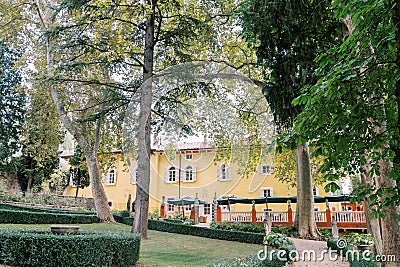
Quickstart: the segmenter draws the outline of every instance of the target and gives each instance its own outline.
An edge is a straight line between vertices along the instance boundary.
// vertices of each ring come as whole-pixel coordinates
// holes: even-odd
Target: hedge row
[[[14,210],[0,209],[0,223],[28,224],[84,224],[97,223],[100,221],[96,215],[73,214],[57,213],[37,212],[18,210]]]
[[[245,232],[235,231],[235,232],[227,230],[211,229],[209,228],[193,226],[176,223],[154,220],[148,220],[148,229],[166,232],[181,234],[190,235],[222,240],[235,241],[247,243],[262,244],[265,235],[263,234]]]
[[[0,202],[0,209],[15,210],[27,211],[38,212],[57,213],[77,214],[81,214],[85,215],[90,214],[94,214],[96,213],[91,211],[73,210],[66,210],[54,208],[47,208],[32,206],[26,206],[14,204]]]
[[[57,235],[53,234],[49,231],[37,231],[0,230],[0,264],[20,266],[66,267],[73,266],[133,266],[138,261],[140,245],[140,236],[129,233],[119,232],[115,233],[101,232],[81,232],[75,235]]]
[[[206,267],[240,267],[244,266],[259,267],[278,267],[287,266],[287,262],[279,260],[275,254],[271,259],[268,257],[264,260],[259,259],[257,255],[252,255],[241,259],[235,259],[233,260],[216,263],[214,263],[206,265]]]

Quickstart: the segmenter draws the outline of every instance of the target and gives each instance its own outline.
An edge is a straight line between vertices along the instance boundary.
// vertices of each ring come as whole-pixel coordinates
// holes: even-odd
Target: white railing
[[[229,222],[252,222],[252,213],[250,212],[239,212],[235,211],[231,212],[227,211],[226,212],[222,212],[222,221]],[[272,220],[272,222],[288,222],[288,212],[286,211],[270,211],[266,212],[256,212],[256,221],[259,222],[263,222],[264,219],[266,215],[267,215],[271,216]]]
[[[256,221],[259,222],[263,222],[264,218],[264,212],[256,212]]]
[[[288,222],[288,212],[286,211],[268,211],[267,214],[268,215],[272,218],[272,222]]]
[[[365,223],[365,215],[363,211],[342,211],[338,212],[336,211],[332,211],[331,214],[332,219],[335,218],[337,222],[358,222]],[[227,211],[223,211],[222,214],[222,221],[227,222],[252,222],[252,212]],[[256,212],[256,222],[263,222],[265,216],[270,216],[273,222],[288,222],[288,211],[268,211],[266,212]],[[314,214],[316,222],[327,222],[326,211],[315,211]],[[295,212],[293,212],[293,221],[295,218]]]
[[[222,212],[222,221],[229,222],[252,222],[252,213],[250,212],[239,212],[233,211],[235,212],[231,212],[227,211],[229,212]]]
[[[365,217],[364,211],[334,211],[330,214],[332,214],[332,218],[335,218],[337,222],[359,222],[363,223],[366,222]]]
[[[324,211],[314,211],[315,222],[324,222],[328,221],[326,219],[326,212]]]

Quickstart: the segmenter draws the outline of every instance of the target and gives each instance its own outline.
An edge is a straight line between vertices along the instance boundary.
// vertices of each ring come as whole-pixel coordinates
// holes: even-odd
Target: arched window
[[[226,180],[227,178],[227,168],[226,164],[222,164],[221,167],[221,178],[222,180]]]
[[[109,169],[109,184],[115,184],[116,180],[116,173],[115,169],[111,169],[110,171]]]
[[[107,185],[112,185],[116,183],[116,170],[114,169],[109,169],[104,177],[104,183]]]
[[[175,182],[176,180],[176,168],[174,167],[170,167],[169,170],[169,177],[168,181],[171,182]]]
[[[193,168],[191,166],[187,166],[185,170],[185,181],[193,181]]]
[[[231,179],[230,174],[230,168],[229,164],[223,163],[224,164],[217,165],[217,180],[222,181],[227,181]]]

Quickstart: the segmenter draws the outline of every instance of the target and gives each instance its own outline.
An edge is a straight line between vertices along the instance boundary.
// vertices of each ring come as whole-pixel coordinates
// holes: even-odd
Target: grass
[[[204,266],[211,263],[216,263],[237,258],[242,258],[258,252],[263,247],[260,245],[250,244],[228,241],[218,240],[192,236],[175,234],[149,230],[149,239],[143,241],[142,239],[139,262],[159,267],[165,267],[169,266],[180,267],[186,266],[191,267],[197,267]],[[87,230],[116,231],[130,231],[131,227],[123,224],[110,224],[101,223],[97,224],[85,224],[79,225],[80,229]],[[0,224],[0,228],[35,229],[50,229],[50,225],[32,225],[10,224]]]

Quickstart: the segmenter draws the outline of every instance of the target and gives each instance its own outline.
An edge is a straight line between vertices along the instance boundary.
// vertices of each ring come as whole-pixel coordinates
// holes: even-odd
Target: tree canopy
[[[21,55],[21,52],[5,39],[0,41],[0,121],[0,165],[3,165],[10,161],[12,155],[17,152],[21,144],[21,135],[24,123],[25,95],[17,89],[21,82],[21,77],[20,73],[16,67],[16,62]]]

